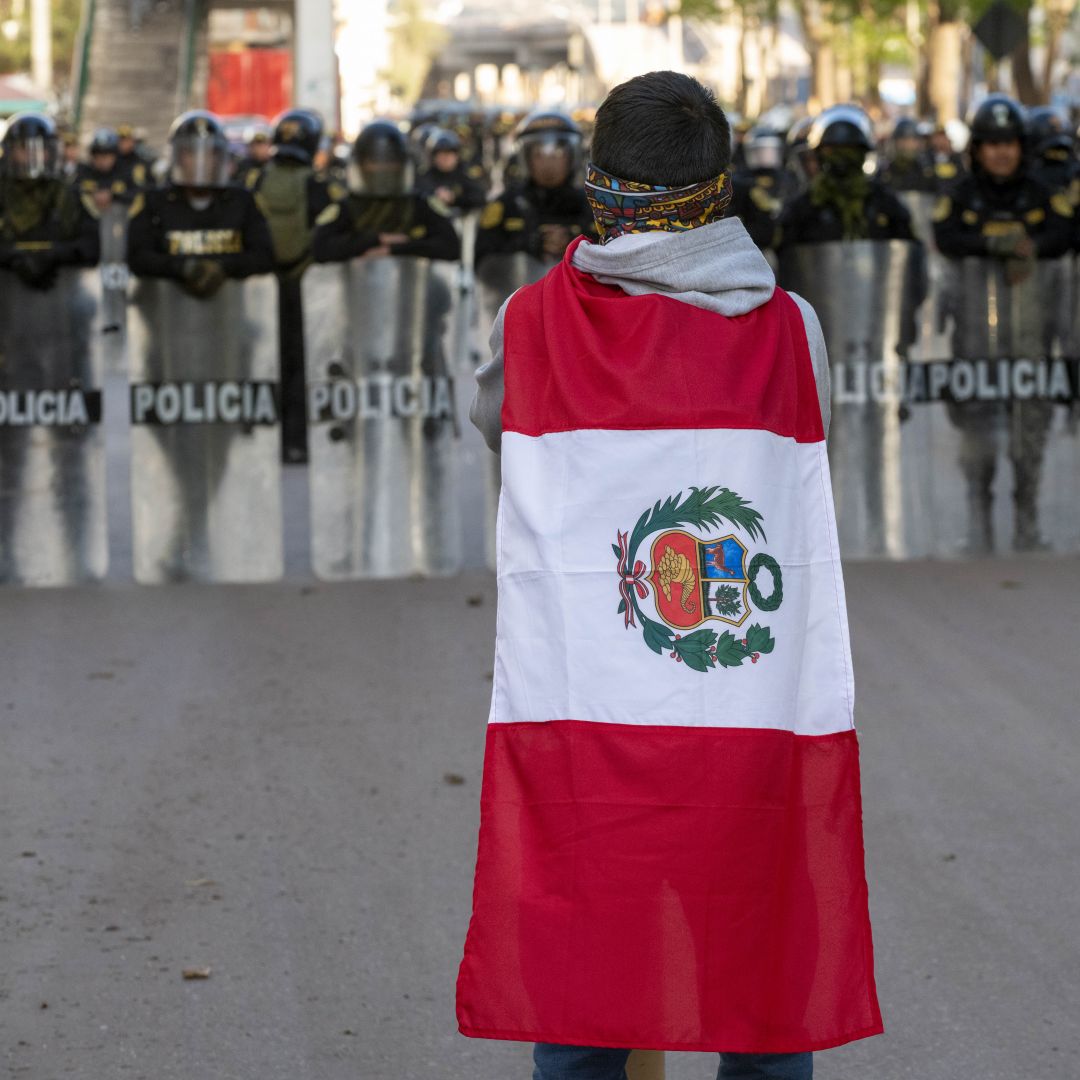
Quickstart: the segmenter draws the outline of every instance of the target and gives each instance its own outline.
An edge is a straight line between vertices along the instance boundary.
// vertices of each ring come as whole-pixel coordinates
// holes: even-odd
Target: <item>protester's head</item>
[[[731,199],[731,131],[728,119],[710,91],[690,76],[664,70],[637,77],[613,89],[597,111],[586,189],[603,243],[625,233],[654,230],[681,231],[706,225],[722,217]]]

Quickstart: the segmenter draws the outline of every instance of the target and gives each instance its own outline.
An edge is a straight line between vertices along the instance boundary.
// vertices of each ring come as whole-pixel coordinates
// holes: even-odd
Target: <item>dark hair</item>
[[[659,71],[636,77],[614,88],[597,110],[591,155],[594,165],[620,179],[653,185],[680,187],[713,179],[729,169],[731,162],[731,137],[729,121],[711,91],[690,76],[672,71]]]

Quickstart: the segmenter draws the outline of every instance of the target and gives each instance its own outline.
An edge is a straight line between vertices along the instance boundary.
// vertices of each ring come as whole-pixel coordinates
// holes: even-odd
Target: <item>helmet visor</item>
[[[780,169],[784,162],[784,145],[779,138],[749,141],[744,150],[746,165],[751,169]]]
[[[543,186],[556,186],[566,183],[579,164],[581,145],[581,136],[564,132],[541,132],[521,136],[521,153],[530,178]]]
[[[32,179],[53,178],[59,175],[59,148],[56,140],[40,135],[35,135],[22,138],[15,138],[5,141],[3,156],[0,162],[5,176],[16,179]]]
[[[174,137],[171,148],[170,177],[175,185],[206,188],[218,188],[227,186],[229,167],[227,149],[216,136],[192,134]]]

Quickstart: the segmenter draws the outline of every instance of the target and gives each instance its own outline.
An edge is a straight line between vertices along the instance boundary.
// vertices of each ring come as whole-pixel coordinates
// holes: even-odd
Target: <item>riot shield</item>
[[[1074,497],[1080,470],[1075,429],[1076,363],[1076,269],[1072,258],[1038,261],[1032,274],[1022,281],[1010,282],[1002,260],[969,258],[949,261],[946,270],[952,350],[947,360],[929,356],[924,376],[908,388],[915,402],[922,403],[931,424],[930,435],[939,451],[933,500],[939,550],[982,554],[1005,550],[1080,550],[1080,510]]]
[[[458,425],[453,377],[443,347],[445,324],[453,312],[455,293],[427,260],[391,257],[312,266],[303,279],[309,383],[309,439],[313,570],[324,580],[451,574],[461,567],[462,552],[457,463]]]
[[[179,581],[254,582],[278,579],[283,573],[279,432],[276,279],[266,276],[226,282],[212,299],[194,299],[171,281],[144,279],[135,284],[130,315],[131,421],[134,574],[137,581],[150,584]]]
[[[507,298],[523,286],[538,281],[556,264],[554,260],[546,262],[522,252],[509,255],[489,255],[480,262],[476,270],[478,289],[479,329],[482,344],[481,355],[485,360],[488,335],[500,308]]]
[[[93,288],[96,270],[61,269],[54,287],[43,291],[26,287],[14,273],[0,269],[0,582],[36,586],[65,585],[102,579],[107,571],[104,434],[100,425],[103,375],[94,344],[96,309]]]
[[[902,439],[902,384],[904,359],[915,339],[922,253],[918,245],[901,241],[858,241],[795,246],[781,251],[780,284],[811,302],[819,317],[829,355],[832,386],[832,410],[829,451],[841,552],[848,557],[907,557],[917,553],[913,526],[921,514],[917,494],[904,478],[920,448]]]
[[[949,305],[949,281],[946,271],[946,259],[937,252],[933,226],[933,213],[940,196],[927,192],[896,193],[911,213],[913,232],[926,247],[926,300],[918,309],[916,339],[909,356],[922,358],[939,357],[947,354],[950,344],[945,324]]]
[[[490,359],[488,342],[491,330],[502,304],[517,290],[542,278],[555,264],[554,260],[546,262],[523,252],[510,255],[488,255],[478,266],[476,275],[478,317],[476,354],[481,365]],[[486,563],[492,570],[496,569],[496,532],[498,504],[501,487],[500,457],[489,452],[483,442],[477,442],[475,452],[475,462],[469,463],[482,472],[484,478],[485,508],[484,546]]]
[[[101,216],[100,225],[101,254],[98,268],[99,314],[100,332],[96,339],[104,371],[111,373],[126,372],[126,333],[129,274],[126,262],[126,243],[128,220],[128,205],[114,201]]]

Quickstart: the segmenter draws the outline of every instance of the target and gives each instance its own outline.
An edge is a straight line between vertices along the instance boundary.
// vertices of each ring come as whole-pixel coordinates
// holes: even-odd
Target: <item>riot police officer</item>
[[[909,117],[902,117],[897,122],[891,135],[888,157],[878,172],[878,179],[894,192],[934,192],[938,186],[933,166],[926,151],[915,120]]]
[[[431,166],[421,175],[417,183],[417,191],[421,196],[438,198],[443,204],[452,209],[465,212],[483,207],[486,200],[483,169],[479,164],[466,165],[462,159],[462,140],[455,132],[437,128],[427,139],[425,146]]]
[[[954,150],[952,141],[944,124],[932,124],[926,133],[927,145],[927,153],[939,192],[963,175],[966,170],[963,156]]]
[[[874,147],[872,124],[866,113],[855,105],[840,105],[826,110],[813,122],[808,135],[807,147],[815,153],[818,170],[806,190],[785,205],[780,221],[780,244],[787,245],[861,239],[882,240],[898,239],[915,240],[909,211],[880,181],[867,175],[864,168],[867,157]]]
[[[18,113],[9,120],[0,139],[0,268],[11,270],[30,288],[50,289],[60,266],[92,266],[98,262],[100,250],[99,229],[92,200],[79,198],[62,177],[63,163],[58,131],[52,119],[37,113]]]
[[[121,171],[118,164],[119,140],[115,130],[108,128],[100,128],[94,132],[89,148],[90,161],[79,165],[76,176],[76,182],[80,194],[91,199],[99,213],[103,213],[114,201],[130,203],[136,192],[130,185],[128,173]]]
[[[783,132],[769,127],[757,126],[750,130],[745,139],[743,152],[744,168],[733,177],[733,198],[729,215],[740,219],[759,248],[774,247],[776,227],[784,200],[794,195],[796,187],[794,177],[785,170],[785,138]]]
[[[1065,193],[1047,190],[1024,169],[1027,145],[1024,115],[1018,103],[1003,95],[992,95],[977,108],[970,125],[970,173],[957,181],[939,201],[934,214],[935,239],[940,252],[949,258],[980,257],[1003,261],[1006,281],[1017,286],[1033,274],[1037,260],[1063,256],[1072,246],[1073,208]],[[996,469],[996,426],[1003,408],[995,403],[967,402],[950,406],[950,416],[961,432],[961,466],[969,485],[969,547],[976,552],[992,549],[992,485]],[[1052,415],[1052,404],[1044,401],[1013,402],[1008,408],[1009,451],[1014,467],[1015,547],[1028,551],[1043,546],[1038,531],[1038,493],[1047,434]]]
[[[248,179],[255,189],[255,200],[270,228],[278,279],[283,458],[287,463],[301,463],[307,459],[303,314],[300,278],[312,259],[312,241],[316,220],[330,204],[345,197],[346,190],[315,170],[315,161],[323,136],[322,118],[312,110],[294,109],[283,113],[274,121],[271,158],[261,170],[250,172]]]
[[[1067,198],[1045,187],[1026,171],[1027,146],[1025,121],[1020,105],[1004,95],[992,95],[979,106],[972,119],[969,151],[971,171],[953,184],[939,200],[934,213],[934,233],[939,250],[948,257],[980,256],[1006,259],[1009,277],[1016,282],[1030,275],[1036,258],[1052,258],[1064,254],[1071,247],[1073,210]]]
[[[135,130],[131,124],[124,123],[117,126],[118,145],[117,166],[118,174],[123,178],[130,189],[141,189],[148,185],[148,157],[141,146]]]
[[[259,176],[271,157],[273,146],[273,129],[270,125],[260,122],[255,124],[249,129],[244,129],[246,155],[239,159],[236,165],[235,174],[237,182],[250,189],[256,185]]]
[[[169,167],[167,187],[143,191],[133,202],[128,235],[128,265],[137,276],[172,278],[194,296],[205,298],[213,296],[227,278],[242,278],[274,270],[274,256],[270,231],[250,192],[229,183],[229,156],[227,139],[219,119],[207,111],[193,110],[178,117],[169,134]]]
[[[1031,110],[1028,117],[1028,140],[1031,150],[1031,173],[1047,188],[1065,193],[1075,210],[1080,205],[1080,163],[1076,156],[1073,135],[1066,128],[1060,112],[1052,107],[1044,106]]]
[[[814,117],[808,116],[798,120],[789,128],[786,139],[785,170],[790,188],[796,194],[805,190],[819,170],[816,156],[808,144],[809,133],[814,123]]]
[[[349,169],[349,195],[342,201],[328,206],[317,220],[312,249],[317,262],[347,261],[357,257],[409,256],[456,261],[460,256],[460,242],[445,206],[416,194],[414,163],[407,140],[395,124],[378,120],[365,127],[353,145]]]
[[[478,262],[489,254],[511,254],[522,251],[541,259],[558,260],[574,237],[584,234],[596,236],[594,222],[582,185],[575,180],[582,164],[582,135],[579,127],[570,117],[558,111],[537,110],[524,119],[518,129],[515,157],[520,162],[521,178],[509,183],[502,195],[487,204],[483,213],[477,238],[476,255]]]

